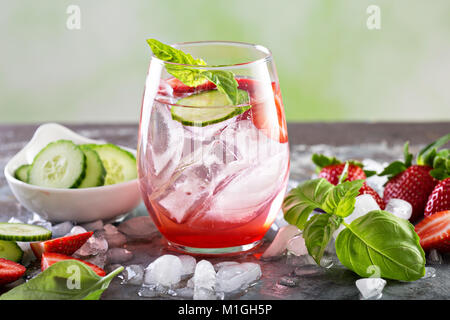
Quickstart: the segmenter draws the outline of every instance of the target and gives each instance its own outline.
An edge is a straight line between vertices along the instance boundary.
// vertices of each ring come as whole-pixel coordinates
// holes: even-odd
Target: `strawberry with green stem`
[[[366,180],[367,177],[375,174],[374,171],[363,170],[363,164],[356,161],[348,161],[344,163],[334,157],[331,158],[320,154],[313,154],[312,161],[316,164],[319,177],[325,179],[334,185],[336,185],[344,181]],[[360,195],[365,194],[371,195],[377,203],[381,209],[385,209],[385,203],[378,193],[365,182],[359,191]]]
[[[434,169],[430,171],[430,175],[439,180],[439,183],[435,187],[429,196],[424,212],[424,216],[429,216],[437,212],[445,211],[446,210],[450,210],[450,149],[444,149],[437,153],[433,160],[433,165],[432,163]]]
[[[404,161],[394,161],[383,170],[379,175],[388,177],[388,181],[385,186],[383,197],[386,204],[390,199],[397,198],[407,201],[413,206],[413,211],[410,220],[412,222],[418,221],[423,217],[425,209],[429,196],[439,181],[434,177],[441,173],[441,164],[438,166],[442,161],[437,150],[444,145],[450,140],[450,134],[447,134],[429,145],[422,149],[417,156],[417,164],[412,164],[413,156],[409,151],[409,143],[407,142],[404,147]]]

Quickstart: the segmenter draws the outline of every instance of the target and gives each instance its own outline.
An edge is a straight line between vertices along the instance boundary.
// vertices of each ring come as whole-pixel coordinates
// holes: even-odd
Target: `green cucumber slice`
[[[51,238],[52,232],[43,227],[39,226],[20,223],[0,223],[0,240],[19,241],[27,242],[34,241],[38,241],[47,240]]]
[[[14,174],[14,177],[19,180],[25,182],[29,181],[28,180],[28,176],[29,170],[31,166],[27,164],[23,165],[22,165],[18,168],[16,170]]]
[[[0,240],[0,258],[7,259],[16,262],[20,262],[23,256],[23,252],[21,248],[18,246],[16,242],[12,241],[10,241]]]
[[[229,105],[229,101],[226,95],[218,90],[211,90],[195,94],[179,100],[177,103],[183,107],[172,106],[171,110],[172,118],[187,126],[192,126],[203,127],[211,124],[218,123],[236,116],[243,113],[251,107],[251,105],[232,107],[226,105]],[[238,105],[249,103],[249,97],[247,91],[238,89]]]
[[[85,145],[81,145],[80,147],[86,157],[86,174],[83,180],[77,188],[88,188],[90,187],[103,186],[106,174],[106,171],[98,154],[96,151]]]
[[[84,180],[86,169],[86,157],[81,149],[71,141],[67,140],[58,140],[58,141],[50,143],[36,155],[29,171],[28,179],[28,183],[44,187],[57,188],[75,188]]]
[[[110,185],[132,180],[137,178],[137,168],[135,155],[113,144],[87,144],[89,145],[84,145],[96,151],[100,158],[106,171],[104,185]]]

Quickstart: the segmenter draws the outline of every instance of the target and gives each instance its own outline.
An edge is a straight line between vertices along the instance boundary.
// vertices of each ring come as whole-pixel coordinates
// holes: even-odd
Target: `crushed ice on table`
[[[104,236],[107,241],[110,248],[114,248],[123,246],[127,241],[127,239],[125,235],[118,230],[118,228],[111,224],[105,224],[103,228],[104,232]]]
[[[386,141],[379,143],[367,143],[355,145],[344,145],[336,146],[323,144],[313,145],[308,145],[300,144],[291,146],[291,150],[290,159],[291,163],[290,178],[296,181],[301,181],[311,179],[314,175],[316,167],[311,160],[312,155],[315,153],[323,154],[327,156],[333,156],[342,161],[349,160],[356,160],[362,162],[367,170],[373,170],[379,172],[385,168],[392,161],[401,159],[403,154],[403,145],[399,144],[394,145],[390,144]],[[373,175],[367,179],[367,183],[379,193],[381,193],[386,177],[380,177]],[[422,145],[416,145],[411,148],[412,154],[420,149]]]
[[[124,248],[112,248],[107,251],[106,256],[106,260],[108,264],[112,264],[123,263],[133,259],[133,255],[134,256],[132,252]]]
[[[209,261],[205,260],[202,260],[197,263],[193,277],[194,291],[193,300],[216,300],[216,296],[214,290],[216,286],[216,273],[213,265]]]
[[[146,267],[145,274],[144,283],[147,285],[160,285],[170,287],[177,284],[181,281],[181,274],[182,276],[183,266],[181,260],[177,256],[171,255],[163,255],[154,261]]]
[[[222,262],[221,262],[214,264],[214,268],[216,272],[222,267],[227,266],[240,264],[236,261],[224,261]]]
[[[93,255],[104,254],[108,251],[108,243],[102,233],[100,233],[96,231],[86,242],[84,245],[75,252],[75,255],[82,257],[91,256]]]
[[[420,279],[425,279],[432,278],[436,276],[436,272],[435,268],[431,267],[425,267],[425,275]]]
[[[381,298],[382,296],[382,292],[386,284],[385,280],[381,278],[362,278],[364,279],[359,279],[355,282],[357,287],[360,292],[361,296],[361,299],[368,300],[377,300]]]
[[[68,221],[53,225],[51,230],[52,232],[52,237],[56,238],[65,236],[67,234],[71,231],[73,227],[73,223],[69,221]]]
[[[441,254],[435,249],[431,249],[428,254],[427,257],[427,264],[438,265],[442,264],[443,262],[443,258]]]
[[[17,244],[21,249],[23,252],[22,261],[21,259],[21,264],[25,266],[26,267],[32,263],[35,259],[36,261],[36,257],[31,249],[30,244],[29,242],[17,242]]]
[[[394,199],[390,199],[386,205],[385,211],[389,212],[400,218],[407,220],[411,217],[412,213],[412,205],[408,202],[404,200],[400,199],[398,199],[392,198]]]
[[[87,232],[87,230],[80,226],[74,226],[67,235],[74,235],[83,233]]]
[[[89,231],[93,231],[100,230],[104,228],[104,225],[102,220],[97,220],[92,222],[83,224],[80,226],[82,227],[86,230]]]
[[[266,259],[279,256],[285,251],[289,240],[300,233],[300,230],[296,226],[292,225],[286,225],[279,230],[275,237],[275,238],[263,254],[261,258]]]
[[[144,268],[140,265],[130,265],[125,267],[124,271],[122,273],[122,284],[135,285],[142,285],[144,278],[144,272],[145,272]]]
[[[196,267],[196,263],[197,263],[195,258],[191,256],[187,255],[180,255],[182,256],[178,256],[182,264],[182,271],[181,275],[185,277],[186,276],[192,275],[194,272]]]
[[[287,244],[287,249],[288,253],[298,256],[300,256],[308,254],[308,251],[306,247],[305,241],[302,235],[298,235],[290,239]]]
[[[220,262],[214,265],[208,260],[201,260],[195,264],[195,258],[186,255],[176,256],[168,254],[156,258],[145,270],[143,284],[137,294],[143,297],[177,297],[186,299],[203,300],[220,300],[225,298],[225,295],[230,295],[238,294],[249,288],[252,285],[261,277],[261,269],[259,264],[247,262],[241,263],[233,261],[226,261]],[[125,280],[129,277],[127,268],[122,276],[122,284],[131,284]]]
[[[140,217],[135,217],[127,220],[121,223],[118,228],[118,231],[133,239],[143,239],[148,238],[157,233],[158,231],[156,227],[153,222],[149,216],[138,216]]]
[[[260,278],[262,274],[260,265],[256,263],[245,262],[237,265],[233,265],[225,266],[219,269],[217,273],[217,287],[218,291],[226,292],[226,293],[245,289]]]

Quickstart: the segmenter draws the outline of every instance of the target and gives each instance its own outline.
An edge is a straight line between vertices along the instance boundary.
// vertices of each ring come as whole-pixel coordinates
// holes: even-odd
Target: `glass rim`
[[[216,65],[208,65],[208,64],[199,66],[199,65],[184,64],[172,62],[165,61],[158,58],[152,53],[151,58],[152,59],[163,65],[169,64],[167,65],[182,66],[187,67],[195,69],[213,69],[217,70],[226,69],[239,68],[246,67],[252,65],[270,61],[272,60],[272,52],[266,47],[261,45],[250,43],[234,41],[209,40],[205,41],[201,41],[183,42],[174,43],[170,45],[176,49],[183,49],[180,47],[187,45],[204,45],[221,44],[225,45],[246,47],[254,49],[265,54],[262,58],[255,59],[250,61],[232,64]]]

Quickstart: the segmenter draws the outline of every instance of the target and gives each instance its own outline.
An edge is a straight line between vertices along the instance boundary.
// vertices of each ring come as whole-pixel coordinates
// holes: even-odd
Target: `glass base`
[[[259,240],[252,243],[244,245],[231,247],[219,248],[198,248],[190,247],[174,243],[175,242],[168,241],[169,246],[176,251],[180,251],[180,252],[198,255],[219,256],[229,255],[233,255],[246,252],[256,248],[263,242]]]

